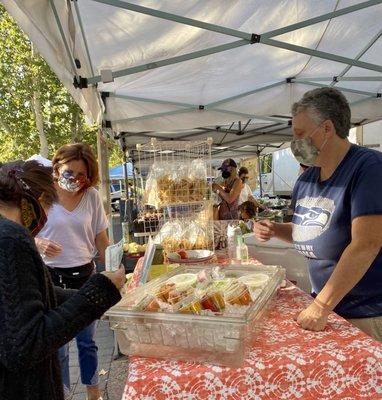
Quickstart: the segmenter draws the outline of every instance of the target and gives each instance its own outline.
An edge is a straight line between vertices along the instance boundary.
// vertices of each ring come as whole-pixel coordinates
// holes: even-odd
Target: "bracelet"
[[[319,299],[315,298],[314,301],[314,303],[318,306],[323,310],[325,310],[329,312],[331,312],[332,311],[330,307],[326,304],[320,301]]]

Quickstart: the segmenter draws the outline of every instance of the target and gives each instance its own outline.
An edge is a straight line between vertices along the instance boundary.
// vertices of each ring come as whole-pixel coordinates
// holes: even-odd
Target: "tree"
[[[58,147],[66,143],[83,141],[89,143],[96,151],[96,135],[97,127],[87,125],[82,111],[72,98],[45,61],[41,57],[28,38],[20,29],[15,22],[2,6],[0,6],[0,152],[0,161],[8,161],[14,159],[25,159],[34,154],[39,153],[46,157],[51,158]]]

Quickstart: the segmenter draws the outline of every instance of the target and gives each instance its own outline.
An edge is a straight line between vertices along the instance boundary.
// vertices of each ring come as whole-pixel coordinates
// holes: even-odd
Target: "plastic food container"
[[[199,300],[190,296],[180,302],[178,312],[157,311],[157,305],[147,293],[156,293],[159,287],[165,288],[166,281],[179,274],[198,273],[204,269],[212,268],[217,266],[184,265],[150,282],[135,289],[129,293],[117,304],[106,313],[111,327],[115,331],[120,350],[124,354],[160,358],[178,359],[188,361],[205,362],[233,367],[239,367],[243,363],[249,343],[259,332],[267,310],[270,306],[279,286],[285,277],[285,271],[282,267],[274,266],[231,265],[222,269],[227,279],[220,280],[217,287],[229,285],[229,278],[239,279],[245,275],[264,274],[269,277],[261,288],[255,287],[255,300],[242,308],[244,304],[248,304],[248,294],[242,281],[228,293],[231,303],[224,309],[223,297],[217,293],[214,288]],[[136,300],[145,298],[145,311],[138,311],[131,306]],[[211,312],[204,314],[198,314],[202,308]],[[214,315],[212,311],[221,311]],[[240,309],[245,311],[235,312]]]

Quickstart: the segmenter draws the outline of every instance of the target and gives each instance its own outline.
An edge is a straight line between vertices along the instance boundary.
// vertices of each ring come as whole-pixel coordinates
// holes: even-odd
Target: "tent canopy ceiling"
[[[27,34],[88,116],[119,134],[125,133],[130,147],[153,136],[189,140],[213,137],[215,147],[240,148],[256,144],[288,142],[291,136],[290,119],[290,106],[308,90],[321,86],[334,86],[343,91],[351,104],[353,124],[362,124],[382,118],[382,0],[361,1],[347,0],[256,0],[252,1],[192,0],[187,1],[175,0],[83,0],[73,1],[51,0],[0,0]]]

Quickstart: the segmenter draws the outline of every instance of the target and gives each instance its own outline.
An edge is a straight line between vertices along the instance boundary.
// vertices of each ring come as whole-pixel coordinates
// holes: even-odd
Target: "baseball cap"
[[[231,166],[232,167],[237,167],[237,163],[232,159],[229,158],[229,159],[224,160],[221,166],[221,167],[218,168],[218,170],[224,170]]]

